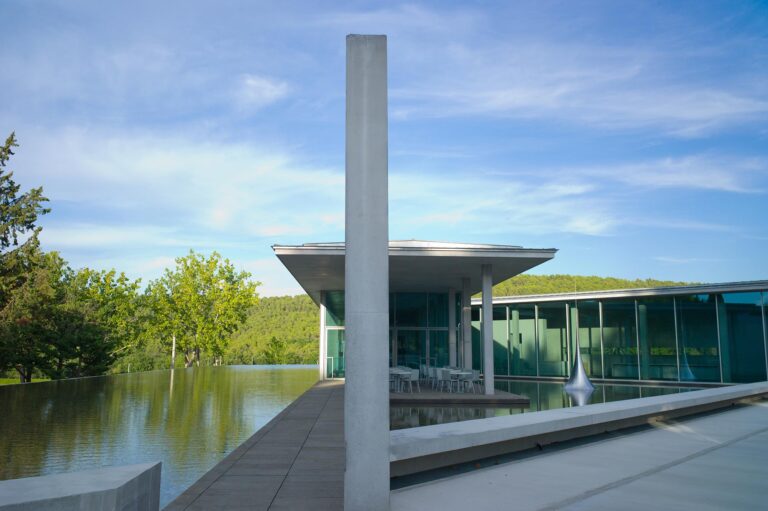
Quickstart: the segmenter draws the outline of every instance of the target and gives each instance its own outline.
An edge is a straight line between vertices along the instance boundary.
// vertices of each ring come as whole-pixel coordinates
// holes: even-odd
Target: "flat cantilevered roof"
[[[518,246],[407,240],[408,241],[389,241],[389,262],[390,292],[422,292],[426,291],[443,292],[451,288],[462,290],[462,278],[470,279],[470,290],[473,294],[481,291],[481,265],[489,264],[493,265],[493,280],[494,284],[515,276],[553,258],[557,249],[532,249]],[[328,243],[310,243],[299,245],[272,245],[276,255],[307,293],[318,303],[321,290],[344,290],[344,266],[345,244],[341,242]]]

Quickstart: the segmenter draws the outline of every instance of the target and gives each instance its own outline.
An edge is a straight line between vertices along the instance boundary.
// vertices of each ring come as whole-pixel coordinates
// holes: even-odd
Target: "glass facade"
[[[675,300],[671,296],[661,298],[641,298],[637,300],[638,329],[640,353],[640,367],[641,379],[650,380],[679,380],[677,339],[675,325]]]
[[[418,368],[422,365],[437,365],[441,367],[449,364],[449,329],[453,328],[458,333],[458,313],[455,325],[449,325],[449,305],[447,293],[390,293],[390,365],[397,365]],[[344,291],[325,291],[324,296],[326,311],[326,362],[325,377],[330,378],[344,378]],[[460,294],[458,294],[456,303],[460,303]]]
[[[576,303],[576,320],[575,327],[580,352],[584,366],[588,376],[595,378],[603,378],[602,344],[600,316],[600,304],[596,301],[584,301]]]
[[[539,348],[539,376],[567,376],[569,371],[568,364],[569,356],[567,318],[567,311],[566,304],[562,302],[546,302],[538,305],[538,320],[537,325]]]
[[[515,375],[534,376],[538,375],[536,331],[536,313],[534,305],[514,305],[509,307],[510,369],[508,374]]]
[[[623,380],[742,383],[766,380],[768,363],[768,290],[744,292],[698,293],[571,301],[544,301],[494,304],[492,322],[494,371],[497,376],[565,377],[569,375],[577,349],[589,377]],[[457,344],[461,342],[457,326],[460,319],[460,294],[452,305],[446,293],[392,293],[390,298],[391,364],[417,368],[422,365],[442,367],[450,363],[449,329],[456,330]],[[344,377],[344,292],[326,292],[326,377]],[[472,368],[482,370],[483,361],[481,307],[472,306]],[[449,326],[449,306],[456,309],[456,323]]]
[[[636,313],[634,300],[603,301],[603,342],[604,378],[615,379],[638,379],[638,348]]]

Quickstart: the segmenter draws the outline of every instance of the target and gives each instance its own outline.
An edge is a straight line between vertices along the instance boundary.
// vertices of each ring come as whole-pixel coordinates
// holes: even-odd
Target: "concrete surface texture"
[[[494,394],[494,379],[495,371],[494,367],[493,340],[493,317],[492,288],[493,284],[492,271],[492,265],[488,264],[482,264],[482,322],[481,326],[483,342],[483,359],[484,391],[486,395],[490,395]]]
[[[0,481],[0,510],[5,511],[75,511],[113,511],[154,511],[159,509],[161,462],[153,463],[101,468],[92,470]]]
[[[753,383],[637,399],[604,403],[587,406],[552,410],[526,414],[497,417],[482,420],[458,422],[400,430],[390,431],[390,460],[395,461],[445,453],[449,451],[466,450],[529,437],[535,438],[553,432],[606,425],[606,429],[618,429],[623,421],[627,427],[633,418],[643,418],[657,414],[668,413],[723,403],[724,406],[735,400],[768,394],[768,382]]]
[[[388,177],[387,64],[386,36],[350,35],[347,39],[346,114],[345,257],[345,319],[346,363],[345,376],[348,383],[345,399],[346,442],[345,507],[350,511],[363,510],[389,510],[389,395],[388,391],[389,301]]]
[[[393,491],[391,497],[392,511],[438,509],[442,511],[476,509],[553,510],[712,510],[748,510],[765,509],[768,499],[768,402],[761,401],[683,420],[662,422],[640,429],[589,442],[569,444],[493,467]]]
[[[164,509],[168,511],[196,510],[292,510],[335,511],[343,509],[344,477],[344,383],[339,381],[326,381],[318,383],[301,396],[201,478]]]

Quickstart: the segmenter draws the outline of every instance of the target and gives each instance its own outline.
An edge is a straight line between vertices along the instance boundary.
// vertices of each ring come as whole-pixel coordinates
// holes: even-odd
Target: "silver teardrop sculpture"
[[[574,366],[570,377],[565,385],[565,389],[567,392],[574,391],[594,391],[594,386],[589,379],[587,375],[582,362],[580,353],[577,352],[575,358]]]

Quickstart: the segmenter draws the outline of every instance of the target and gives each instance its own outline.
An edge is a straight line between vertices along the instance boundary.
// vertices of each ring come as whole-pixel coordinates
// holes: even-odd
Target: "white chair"
[[[409,375],[405,376],[403,381],[408,383],[410,392],[413,392],[413,382],[416,382],[418,389],[420,393],[419,374],[419,370],[415,369],[411,369]]]
[[[475,390],[473,378],[474,374],[468,371],[466,371],[459,375],[459,383],[460,387],[468,392],[471,387],[473,394]]]
[[[437,379],[438,385],[437,390],[440,391],[447,384],[448,388],[448,392],[452,392],[452,378],[449,370],[441,368],[437,369]]]

